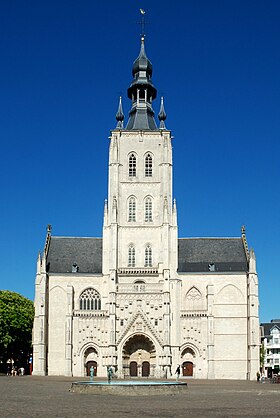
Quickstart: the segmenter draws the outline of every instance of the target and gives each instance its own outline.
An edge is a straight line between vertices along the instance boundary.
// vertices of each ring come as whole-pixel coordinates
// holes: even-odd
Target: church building
[[[175,378],[175,370],[180,365],[182,377],[210,379],[255,379],[259,366],[258,278],[254,251],[248,249],[244,226],[238,238],[178,238],[177,211],[172,191],[173,172],[171,131],[165,127],[166,115],[162,98],[157,125],[152,104],[158,92],[152,82],[152,65],[145,52],[144,37],[142,37],[139,56],[133,63],[133,79],[127,91],[131,104],[128,121],[125,126],[121,98],[116,116],[118,126],[110,132],[108,197],[104,205],[103,234],[102,238],[53,236],[49,225],[44,250],[38,257],[35,290],[35,314],[33,334],[33,375],[87,376],[92,365],[97,377],[106,377],[108,366],[112,366],[116,377]]]

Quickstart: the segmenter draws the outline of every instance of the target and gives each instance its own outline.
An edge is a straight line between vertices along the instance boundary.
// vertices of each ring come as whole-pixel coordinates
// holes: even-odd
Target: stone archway
[[[124,345],[123,350],[123,372],[124,376],[145,377],[154,376],[155,369],[156,365],[156,351],[155,346],[151,339],[146,336],[142,334],[136,334],[128,339]]]
[[[94,368],[94,376],[97,376],[97,372],[98,364],[97,359],[98,361],[98,354],[95,348],[91,347],[90,347],[86,349],[84,353],[84,359],[85,375],[89,376],[89,370],[92,365]]]
[[[185,377],[192,377],[194,374],[194,359],[196,358],[196,354],[193,348],[189,347],[186,347],[182,352],[181,358],[182,360],[182,375]]]

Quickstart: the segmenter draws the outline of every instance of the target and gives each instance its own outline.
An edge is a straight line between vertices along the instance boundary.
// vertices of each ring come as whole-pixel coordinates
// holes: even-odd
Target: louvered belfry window
[[[151,177],[152,175],[152,156],[150,154],[146,154],[148,155],[145,158],[145,177]]]
[[[135,154],[131,154],[129,157],[129,177],[135,177],[136,175],[136,158]]]

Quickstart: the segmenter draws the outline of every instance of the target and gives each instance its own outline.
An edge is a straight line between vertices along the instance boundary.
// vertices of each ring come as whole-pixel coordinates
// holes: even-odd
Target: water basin
[[[104,394],[130,396],[142,396],[162,394],[169,395],[185,392],[187,388],[187,383],[183,382],[165,381],[144,381],[138,380],[134,381],[131,380],[127,381],[111,381],[111,384],[106,381],[89,381],[73,382],[70,389],[70,392],[77,393]]]

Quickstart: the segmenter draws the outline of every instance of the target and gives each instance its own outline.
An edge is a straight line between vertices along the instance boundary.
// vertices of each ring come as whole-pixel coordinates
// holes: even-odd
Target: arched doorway
[[[144,361],[142,364],[142,376],[144,377],[148,377],[150,374],[150,363],[148,361]]]
[[[187,346],[182,352],[181,358],[182,364],[182,372],[183,376],[188,377],[194,376],[194,366],[196,355],[195,348],[193,347]]]
[[[131,362],[130,363],[130,376],[133,377],[137,377],[138,373],[138,371],[137,362],[133,361]]]
[[[183,376],[193,376],[193,363],[189,361],[187,361],[182,364],[183,374]]]
[[[147,336],[140,334],[136,334],[127,340],[123,348],[123,372],[124,376],[139,377],[146,377],[153,376],[156,365],[156,352],[155,347],[153,343]]]
[[[97,362],[95,361],[88,361],[86,364],[86,375],[89,376],[90,376],[90,368],[93,367],[94,369],[94,376],[98,375],[97,374]]]
[[[91,366],[95,367],[94,368],[94,376],[97,376],[98,357],[98,354],[95,348],[94,347],[91,347],[87,348],[84,354],[84,361],[85,371],[85,375],[88,376],[90,375],[89,372]]]

